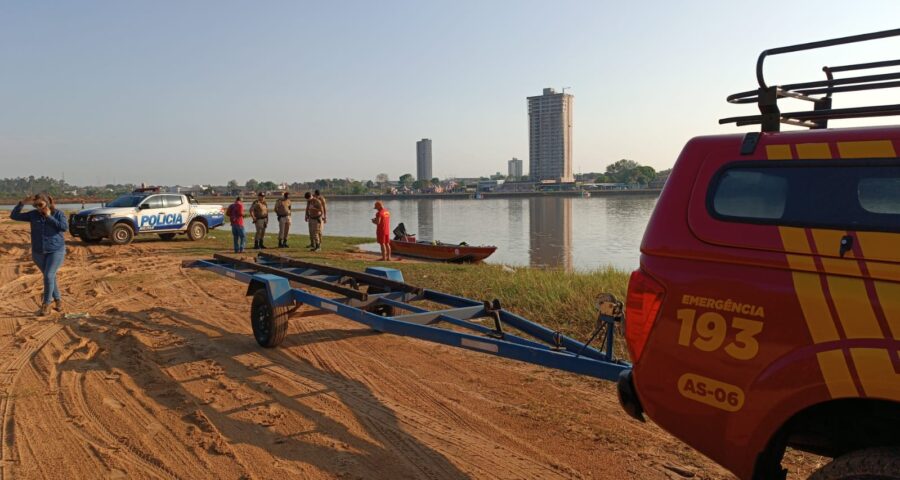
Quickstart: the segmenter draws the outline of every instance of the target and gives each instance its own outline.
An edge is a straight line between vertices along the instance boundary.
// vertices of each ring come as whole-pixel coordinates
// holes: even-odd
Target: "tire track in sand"
[[[32,323],[22,329],[21,334],[28,339],[20,346],[14,342],[0,349],[0,393],[0,437],[0,480],[11,478],[11,471],[8,470],[12,463],[16,461],[15,443],[14,397],[13,388],[23,366],[54,336],[63,328],[61,324]]]

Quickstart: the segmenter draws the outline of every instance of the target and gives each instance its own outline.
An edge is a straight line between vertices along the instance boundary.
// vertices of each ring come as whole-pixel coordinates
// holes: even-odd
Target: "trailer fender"
[[[274,307],[285,306],[291,306],[294,302],[290,283],[287,279],[271,274],[260,273],[254,275],[248,285],[246,296],[253,296],[257,291],[262,289],[266,290],[270,304]]]

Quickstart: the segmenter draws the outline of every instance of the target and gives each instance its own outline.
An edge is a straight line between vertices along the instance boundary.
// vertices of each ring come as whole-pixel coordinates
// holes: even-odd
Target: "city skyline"
[[[755,62],[760,51],[768,48],[893,28],[900,4],[889,1],[860,1],[834,22],[833,11],[844,4],[826,1],[817,9],[767,0],[743,14],[742,21],[754,27],[744,35],[733,34],[733,6],[713,1],[639,4],[562,0],[551,15],[543,2],[427,2],[268,3],[261,5],[224,1],[117,3],[88,0],[75,3],[8,3],[0,16],[0,105],[0,166],[5,177],[63,175],[73,184],[226,182],[229,178],[371,178],[383,171],[394,177],[409,172],[410,138],[440,137],[440,158],[432,173],[437,177],[472,177],[503,169],[504,158],[528,158],[528,132],[523,126],[523,99],[547,85],[577,95],[577,140],[573,145],[573,172],[603,171],[606,165],[626,157],[659,170],[671,167],[684,144],[693,136],[751,131],[755,128],[717,125],[718,118],[755,113],[754,105],[728,105],[725,96],[755,86]],[[766,76],[774,83],[820,79],[822,66],[860,63],[889,57],[900,44],[896,39],[869,46],[848,46],[811,53],[779,56],[766,63]],[[836,108],[893,101],[872,91],[842,101]],[[805,18],[789,29],[770,20],[776,9],[783,18]],[[836,126],[887,123],[890,118],[836,122]]]

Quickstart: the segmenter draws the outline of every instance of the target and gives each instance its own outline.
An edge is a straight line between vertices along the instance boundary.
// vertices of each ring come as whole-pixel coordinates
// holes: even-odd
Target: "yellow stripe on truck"
[[[837,143],[840,158],[888,158],[896,156],[892,142],[889,140],[878,140],[876,141],[864,141],[842,142]]]
[[[804,144],[796,144],[795,146],[799,159],[831,159],[832,157],[829,145],[828,143],[808,143]]]
[[[825,380],[827,387],[832,398],[851,397],[855,397],[859,396],[855,383],[848,368],[845,356],[842,350],[838,349],[818,353],[817,358]]]
[[[855,235],[863,257],[870,260],[879,260],[900,262],[900,248],[897,247],[900,242],[900,234],[896,233],[874,232],[856,232]]]
[[[840,340],[839,335],[824,296],[819,275],[815,273],[793,272],[792,276],[795,289],[805,319],[812,338],[815,344]]]
[[[779,227],[779,231],[784,248],[787,252],[806,254],[808,255],[812,253],[808,243],[805,230],[803,228],[789,227]]]
[[[833,302],[845,334],[848,339],[884,339],[883,334],[876,318],[863,279],[828,275],[827,280]]]
[[[766,148],[767,158],[770,160],[788,160],[792,158],[791,148],[789,144],[783,145],[767,145]]]
[[[892,336],[893,340],[900,340],[900,283],[875,281],[874,285],[877,296]]]
[[[876,348],[852,348],[851,354],[858,373],[860,382],[867,396],[871,397],[894,400],[900,400],[900,375],[894,369],[893,364],[889,355],[895,353],[884,349]]]

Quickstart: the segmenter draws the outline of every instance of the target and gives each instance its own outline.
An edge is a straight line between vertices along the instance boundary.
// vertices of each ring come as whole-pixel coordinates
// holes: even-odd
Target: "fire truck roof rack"
[[[734,123],[739,126],[760,124],[763,132],[778,132],[782,123],[816,129],[828,128],[828,120],[900,115],[900,104],[876,105],[848,108],[832,108],[833,94],[893,88],[900,87],[900,72],[871,74],[835,79],[834,73],[867,70],[900,66],[900,59],[829,67],[824,66],[825,80],[771,86],[766,83],[763,72],[764,60],[769,56],[900,36],[900,29],[883,31],[764,50],[757,59],[756,73],[759,88],[727,96],[728,103],[739,104],[757,103],[760,111],[759,115],[742,116],[719,119],[720,124]],[[812,110],[789,112],[781,112],[778,105],[778,99],[789,98],[813,103]]]

